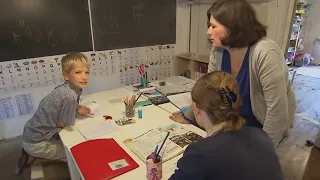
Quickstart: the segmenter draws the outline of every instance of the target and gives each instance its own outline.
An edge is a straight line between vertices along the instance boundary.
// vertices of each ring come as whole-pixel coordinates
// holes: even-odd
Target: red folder
[[[113,139],[97,139],[93,140],[89,140],[76,145],[71,148],[71,152],[85,180],[105,180],[113,178],[136,168],[140,166],[121,148],[121,146]]]

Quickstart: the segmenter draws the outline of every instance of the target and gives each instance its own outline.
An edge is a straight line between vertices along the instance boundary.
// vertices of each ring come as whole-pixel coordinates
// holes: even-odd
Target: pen
[[[163,148],[163,150],[161,154],[157,157],[157,160],[159,156],[160,159],[160,157],[164,157],[165,152],[168,146],[168,144],[166,144]]]
[[[169,131],[166,136],[163,142],[160,147],[159,152],[158,150],[157,156],[158,156],[162,148],[170,133],[170,131]]]
[[[142,91],[140,94],[133,104],[134,105],[135,104],[142,94]]]
[[[157,145],[154,151],[154,153],[157,153],[158,147],[158,145]]]
[[[156,160],[157,156],[155,152],[152,152],[150,156],[150,157],[155,164]]]

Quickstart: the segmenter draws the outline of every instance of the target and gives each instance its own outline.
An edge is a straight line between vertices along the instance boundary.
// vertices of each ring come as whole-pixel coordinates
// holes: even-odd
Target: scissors
[[[140,73],[140,74],[144,74],[144,69],[143,65],[142,65],[138,67],[138,69]]]

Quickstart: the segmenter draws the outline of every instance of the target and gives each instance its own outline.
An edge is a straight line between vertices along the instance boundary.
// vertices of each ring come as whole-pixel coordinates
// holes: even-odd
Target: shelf
[[[306,12],[306,10],[296,10],[296,12],[294,13],[299,14],[305,14]]]
[[[196,55],[192,53],[183,53],[185,54],[181,54],[175,55],[176,59],[177,66],[173,67],[175,71],[180,73],[181,74],[182,72],[189,71],[190,73],[190,78],[194,80],[197,78],[197,74],[196,74],[199,68],[201,62],[202,63],[208,64],[209,62],[209,55],[205,56],[201,55]]]
[[[193,60],[199,62],[205,63],[209,63],[209,56],[204,56],[196,55],[192,53],[185,53],[183,54],[179,54],[175,56],[177,57],[186,59]]]

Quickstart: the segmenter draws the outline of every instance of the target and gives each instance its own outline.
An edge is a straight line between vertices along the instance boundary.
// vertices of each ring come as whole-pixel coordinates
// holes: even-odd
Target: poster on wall
[[[24,94],[16,95],[15,97],[18,111],[20,116],[25,115],[32,114],[34,111],[34,107],[32,99],[31,93],[27,93],[29,94]]]
[[[6,97],[4,98],[0,98],[0,121],[8,119],[15,117],[14,109],[12,101],[12,97]]]
[[[34,112],[35,107],[32,95],[31,93],[27,93],[25,94],[21,94],[14,96],[0,98],[0,121],[7,120],[14,118],[18,116],[21,116],[33,114]]]

